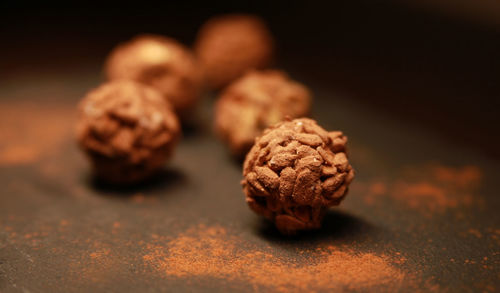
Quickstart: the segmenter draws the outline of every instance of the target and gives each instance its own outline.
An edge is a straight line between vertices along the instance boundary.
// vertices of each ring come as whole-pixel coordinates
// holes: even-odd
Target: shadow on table
[[[274,242],[298,243],[305,242],[320,242],[323,240],[334,240],[348,243],[352,241],[368,238],[378,231],[375,227],[363,219],[345,212],[334,210],[330,210],[326,214],[320,229],[308,231],[302,231],[295,235],[284,235],[279,232],[271,221],[266,220],[262,218],[258,219],[255,229],[257,234],[267,240]]]
[[[132,196],[141,193],[145,195],[151,195],[158,194],[158,191],[162,190],[173,189],[185,184],[187,181],[186,175],[177,169],[164,168],[162,169],[146,180],[135,184],[127,185],[118,185],[107,183],[92,175],[88,175],[86,179],[88,181],[88,185],[94,190],[107,196],[112,196],[123,197]]]
[[[207,131],[206,126],[201,119],[197,119],[193,117],[188,117],[190,118],[185,118],[183,119],[181,125],[182,129],[182,134],[184,138],[189,138],[196,137],[201,135]]]

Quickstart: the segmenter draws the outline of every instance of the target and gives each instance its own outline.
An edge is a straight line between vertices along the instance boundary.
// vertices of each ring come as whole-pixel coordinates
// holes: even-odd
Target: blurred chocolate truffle
[[[216,89],[224,86],[240,76],[250,69],[262,69],[268,67],[272,60],[274,46],[273,37],[265,24],[260,18],[250,15],[231,14],[212,18],[205,23],[199,31],[195,47],[196,54],[204,70],[206,81],[210,87]]]
[[[77,139],[81,148],[90,158],[94,172],[99,178],[114,184],[128,184],[137,182],[146,178],[162,167],[176,145],[180,135],[180,126],[176,115],[160,93],[154,89],[136,82],[123,80],[109,82],[89,92],[79,105],[79,118],[77,126]]]
[[[197,64],[194,56],[189,49],[173,39],[161,36],[153,35],[140,35],[125,43],[118,45],[111,53],[107,60],[105,69],[108,79],[112,80],[119,79],[130,79],[156,88],[172,105],[177,113],[181,115],[186,115],[195,105],[201,95],[203,79],[201,69]]]
[[[318,125],[314,120],[304,118],[280,123],[265,130],[262,136],[258,138],[246,158],[243,169],[244,178],[242,183],[247,203],[257,213],[273,221],[278,229],[285,234],[292,234],[300,230],[319,228],[326,211],[331,206],[338,205],[347,193],[348,187],[354,176],[354,172],[347,158],[346,151],[347,137],[339,131],[328,132]]]
[[[311,100],[311,94],[305,86],[288,78],[286,74],[281,71],[273,70],[250,71],[225,89],[215,107],[215,129],[218,135],[229,147],[233,155],[241,158],[250,150],[256,137],[260,135],[264,129],[286,118],[284,117],[297,118],[309,115]]]

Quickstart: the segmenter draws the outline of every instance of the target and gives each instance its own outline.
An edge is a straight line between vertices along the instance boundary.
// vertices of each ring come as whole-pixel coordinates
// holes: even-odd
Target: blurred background
[[[199,3],[192,1],[165,1],[160,4],[138,1],[132,4],[99,2],[71,4],[31,3],[24,1],[2,1],[0,5],[0,88],[30,78],[101,72],[102,63],[109,52],[117,43],[127,40],[139,33],[157,33],[173,37],[188,45],[193,43],[198,27],[212,15],[231,12],[255,13],[267,21],[278,42],[278,55],[277,66],[289,71],[293,77],[306,83],[312,81],[325,87],[332,88],[346,98],[376,108],[382,116],[390,116],[396,120],[417,125],[457,144],[465,144],[493,157],[500,158],[500,140],[498,135],[500,96],[500,2],[496,0],[381,0],[352,0],[348,1],[248,1],[206,1]]]

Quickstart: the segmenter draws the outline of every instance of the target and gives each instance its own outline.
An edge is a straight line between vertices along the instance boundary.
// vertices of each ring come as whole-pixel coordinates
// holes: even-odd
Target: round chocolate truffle
[[[251,209],[274,222],[279,231],[285,234],[292,234],[300,230],[319,228],[326,211],[331,206],[338,205],[347,193],[348,187],[354,176],[354,172],[347,158],[346,151],[347,137],[339,131],[328,132],[318,125],[314,120],[304,118],[281,122],[265,130],[262,136],[257,138],[244,163],[242,184],[246,199]]]
[[[105,69],[107,76],[110,80],[121,79],[128,79],[137,81],[155,88],[171,103],[177,113],[184,116],[188,110],[192,109],[201,95],[203,79],[201,70],[197,64],[194,56],[189,49],[173,39],[165,37],[153,35],[140,35],[125,43],[118,45],[111,53],[107,60]]]
[[[143,180],[162,167],[166,160],[172,152],[180,136],[180,125],[174,112],[159,92],[152,88],[135,82],[122,80],[109,82],[89,92],[79,105],[79,120],[77,126],[77,139],[81,148],[90,158],[94,172],[98,177],[111,183],[120,184],[134,183]]]
[[[273,39],[270,32],[264,22],[259,17],[248,15],[231,14],[212,18],[203,25],[199,32],[195,47],[195,51],[204,71],[206,81],[210,87],[216,89],[224,86],[240,76],[250,69],[261,69],[270,65],[272,58],[274,48]]]
[[[301,84],[288,78],[283,72],[274,70],[250,71],[225,89],[215,107],[215,129],[222,140],[228,144],[231,151],[236,157],[243,157],[251,148],[256,137],[260,135],[264,129],[285,119],[285,117],[296,118],[307,116],[310,110],[311,98],[309,90]]]

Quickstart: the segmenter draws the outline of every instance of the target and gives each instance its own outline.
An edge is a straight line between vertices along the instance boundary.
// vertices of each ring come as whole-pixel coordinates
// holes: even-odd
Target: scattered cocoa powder
[[[61,144],[66,136],[71,135],[71,124],[73,113],[70,106],[61,105],[60,103],[47,103],[43,104],[23,102],[2,102],[0,105],[0,166],[8,166],[33,163],[38,160],[42,156],[52,152],[58,144]]]
[[[432,211],[443,210],[447,208],[455,208],[458,204],[458,198],[449,195],[446,189],[427,182],[410,183],[406,182],[396,182],[393,186],[391,192],[392,197],[400,200],[404,200],[407,205],[411,208],[417,209],[424,208]]]
[[[488,234],[491,239],[495,240],[495,241],[499,246],[500,248],[500,229],[492,228],[488,228],[487,230]]]
[[[482,175],[480,169],[475,166],[466,166],[459,168],[455,168],[437,165],[430,166],[431,171],[431,175],[435,176],[437,180],[443,183],[447,183],[455,185],[461,188],[465,188],[478,187],[480,183]]]
[[[116,274],[116,267],[119,267],[119,259],[116,253],[113,252],[113,247],[100,241],[89,239],[87,246],[87,251],[84,253],[68,256],[68,262],[67,266],[68,273],[76,283],[87,282],[100,283],[109,282],[110,276]]]
[[[409,274],[396,267],[397,263],[406,261],[398,255],[391,257],[368,252],[355,252],[351,249],[344,247],[321,247],[316,250],[300,252],[311,259],[311,265],[300,265],[265,251],[254,248],[248,248],[244,250],[240,247],[250,245],[242,239],[228,233],[223,227],[207,227],[202,225],[190,229],[170,240],[157,237],[153,244],[146,245],[146,253],[143,257],[144,261],[165,277],[180,278],[205,277],[235,281],[246,282],[255,289],[263,288],[280,292],[348,290],[365,289],[382,286],[386,289],[397,290],[403,281],[411,278]]]
[[[385,196],[405,205],[409,208],[421,211],[428,215],[443,212],[449,209],[461,206],[467,206],[482,201],[475,194],[480,185],[482,174],[480,169],[475,166],[450,167],[434,164],[425,164],[425,165],[403,169],[398,178],[390,180],[386,178],[380,178],[371,182],[364,186],[358,186],[364,194],[364,200],[366,204],[372,205],[378,203],[377,197]]]
[[[100,260],[110,254],[110,249],[104,249],[102,250],[98,250],[91,253],[89,255],[90,258],[96,260]]]
[[[467,232],[472,235],[476,237],[477,238],[482,238],[482,234],[479,230],[471,228],[471,230],[470,228]]]

